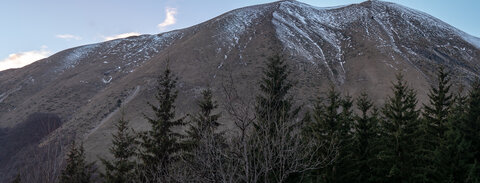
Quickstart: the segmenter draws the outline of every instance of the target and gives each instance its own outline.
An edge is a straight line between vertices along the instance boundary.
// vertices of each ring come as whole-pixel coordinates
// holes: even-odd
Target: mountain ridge
[[[480,38],[469,34],[459,29],[449,25],[445,22],[424,12],[407,7],[396,3],[378,0],[371,0],[356,4],[352,4],[336,6],[328,7],[320,7],[309,5],[305,3],[295,0],[279,0],[279,1],[268,3],[256,5],[249,6],[229,11],[212,19],[213,20],[226,15],[231,14],[244,9],[250,9],[255,7],[276,6],[282,5],[284,3],[292,3],[297,6],[301,6],[319,10],[335,10],[351,6],[362,5],[370,3],[381,4],[379,5],[397,7],[412,12],[415,14],[420,14],[436,21],[442,23],[441,27],[446,27],[454,32],[457,32],[464,40],[468,42],[473,46],[480,48]],[[54,55],[59,53],[65,51],[87,47],[92,47],[100,45],[98,44],[103,44],[115,42],[122,40],[143,37],[154,37],[167,34],[172,34],[177,32],[181,32],[182,30],[198,28],[196,27],[210,22],[206,21],[189,27],[174,30],[157,34],[144,34],[136,36],[132,36],[125,38],[120,38],[103,42],[89,44],[83,45],[78,46],[67,49],[54,54]],[[21,68],[17,68],[15,69],[7,69],[10,70],[16,70]],[[41,59],[40,61],[46,59]]]

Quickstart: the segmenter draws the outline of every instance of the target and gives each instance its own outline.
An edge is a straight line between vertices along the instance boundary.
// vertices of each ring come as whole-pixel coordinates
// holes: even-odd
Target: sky
[[[138,0],[134,1],[130,0],[1,0],[0,6],[0,71],[10,68],[18,68],[68,48],[119,38],[142,34],[155,34],[188,27],[201,23],[231,10],[251,5],[273,2],[273,0]],[[422,11],[434,16],[449,24],[474,36],[480,37],[480,0],[389,0],[389,1]],[[329,7],[364,2],[361,0],[298,0],[317,7]]]

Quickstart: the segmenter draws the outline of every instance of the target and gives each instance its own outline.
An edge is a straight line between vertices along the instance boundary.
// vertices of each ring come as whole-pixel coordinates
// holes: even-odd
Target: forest
[[[86,160],[86,153],[81,142],[72,142],[66,155],[65,162],[57,181],[63,183],[105,182],[110,183],[139,182],[328,182],[400,182],[480,182],[480,79],[468,86],[453,91],[450,71],[443,67],[438,67],[436,80],[429,91],[427,104],[419,104],[416,91],[404,80],[402,74],[397,74],[397,80],[392,82],[391,92],[385,103],[377,106],[365,92],[355,98],[340,94],[333,85],[325,92],[319,92],[317,98],[311,101],[312,110],[295,103],[295,96],[291,92],[295,85],[289,66],[281,56],[272,56],[264,64],[262,78],[258,78],[258,92],[253,103],[234,102],[220,107],[211,89],[202,90],[202,97],[196,102],[198,112],[178,117],[175,106],[177,95],[177,77],[167,66],[162,75],[158,77],[156,95],[147,103],[155,115],[145,117],[152,128],[146,131],[134,131],[129,125],[130,121],[124,117],[116,122],[116,128],[109,151],[113,158],[98,158],[102,167]],[[227,97],[236,98],[235,88],[223,91]],[[20,173],[12,182],[23,182]],[[222,128],[226,123],[233,124],[233,129]],[[222,115],[228,115],[230,121],[222,121]]]

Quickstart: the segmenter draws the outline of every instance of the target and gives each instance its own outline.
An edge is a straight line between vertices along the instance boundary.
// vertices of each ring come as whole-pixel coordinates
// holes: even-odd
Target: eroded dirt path
[[[119,112],[121,108],[130,102],[139,92],[141,87],[137,85],[133,93],[128,96],[125,100],[125,101],[122,102],[121,107],[119,107],[112,112],[108,115],[94,128],[86,135],[86,139],[87,138],[101,127],[115,115]]]

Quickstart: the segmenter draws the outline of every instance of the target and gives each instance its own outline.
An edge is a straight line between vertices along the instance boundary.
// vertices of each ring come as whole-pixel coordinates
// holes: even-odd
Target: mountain
[[[179,78],[179,98],[177,102],[178,117],[195,110],[194,100],[199,97],[202,89],[209,87],[214,91],[220,104],[229,103],[224,91],[236,90],[243,101],[251,101],[264,61],[276,53],[282,54],[292,69],[292,78],[298,82],[294,90],[300,104],[306,104],[328,85],[335,84],[342,92],[355,96],[364,91],[370,94],[376,103],[382,103],[389,92],[396,73],[403,73],[411,86],[417,90],[421,102],[425,100],[427,91],[435,80],[434,74],[438,66],[443,65],[454,74],[453,78],[457,88],[474,80],[480,74],[480,39],[469,35],[425,13],[392,3],[380,1],[368,1],[358,4],[329,8],[318,8],[294,0],[286,0],[265,4],[247,7],[231,11],[205,22],[188,28],[155,35],[142,35],[68,49],[19,69],[13,69],[0,72],[0,171],[0,177],[13,176],[18,170],[27,170],[39,162],[50,169],[63,158],[64,148],[73,137],[84,142],[89,160],[95,160],[99,156],[105,156],[109,145],[114,122],[119,116],[119,111],[122,106],[134,128],[140,130],[149,127],[141,114],[151,115],[146,103],[154,95],[157,76],[163,71],[167,62]],[[228,115],[223,120],[228,121]]]

